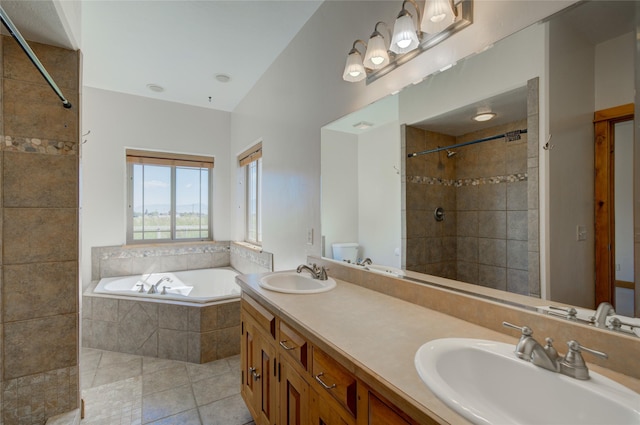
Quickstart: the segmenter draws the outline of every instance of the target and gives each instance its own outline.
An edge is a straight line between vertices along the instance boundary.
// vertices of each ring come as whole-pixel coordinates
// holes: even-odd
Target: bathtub
[[[199,303],[207,303],[240,298],[240,289],[235,281],[235,277],[238,273],[232,268],[211,268],[182,271],[152,273],[141,275],[102,278],[92,292],[98,294],[162,300],[169,300]],[[157,293],[149,294],[148,290],[157,284]],[[145,288],[143,292],[139,292],[141,287]]]

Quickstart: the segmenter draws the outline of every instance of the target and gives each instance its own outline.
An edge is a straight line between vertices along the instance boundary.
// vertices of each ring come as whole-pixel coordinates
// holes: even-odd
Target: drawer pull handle
[[[254,381],[258,381],[260,379],[260,375],[261,374],[257,373],[257,369],[253,367],[251,367],[250,366],[249,371],[253,377]]]
[[[287,341],[288,340],[284,340],[279,342],[279,345],[286,350],[293,350],[296,348],[294,347],[290,347],[285,344]]]
[[[336,387],[336,384],[332,384],[331,386],[327,385],[321,378],[324,374],[324,372],[322,372],[315,376],[315,380],[323,386],[326,390],[330,390]]]

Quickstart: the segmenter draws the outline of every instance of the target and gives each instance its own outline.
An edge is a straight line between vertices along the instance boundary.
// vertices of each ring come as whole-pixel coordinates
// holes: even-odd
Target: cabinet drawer
[[[259,328],[260,328],[275,338],[276,334],[276,317],[250,297],[243,293],[242,298],[242,307],[255,321]]]
[[[302,366],[304,370],[308,370],[308,350],[309,345],[307,341],[295,331],[283,322],[280,322],[279,327],[279,344],[283,351],[293,358],[296,362]]]
[[[341,365],[318,349],[314,347],[313,351],[312,372],[316,382],[333,397],[354,417],[356,417],[357,394],[357,382],[355,377],[346,369]]]

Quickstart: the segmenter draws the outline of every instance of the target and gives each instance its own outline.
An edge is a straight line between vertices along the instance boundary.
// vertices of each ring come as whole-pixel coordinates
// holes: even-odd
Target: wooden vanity
[[[325,293],[297,295],[269,291],[258,286],[260,275],[244,275],[237,278],[243,292],[241,306],[242,336],[241,350],[242,372],[242,395],[257,424],[345,425],[386,424],[468,424],[466,420],[439,400],[420,379],[414,366],[414,355],[422,344],[438,338],[461,337],[496,340],[516,344],[518,335],[511,336],[339,279],[336,288]],[[637,379],[590,364],[593,369],[638,391],[640,384]]]

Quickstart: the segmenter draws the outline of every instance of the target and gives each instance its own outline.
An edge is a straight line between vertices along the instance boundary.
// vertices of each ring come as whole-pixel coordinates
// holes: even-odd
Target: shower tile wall
[[[527,135],[523,134],[520,140],[509,142],[499,139],[456,149],[456,156],[448,157],[445,151],[406,159],[406,268],[412,270],[518,293],[529,294],[528,257]],[[407,152],[414,152],[461,143],[514,130],[527,128],[527,119],[458,137],[445,135],[407,126],[405,140]],[[439,222],[434,219],[434,209],[444,207],[445,219]]]
[[[79,324],[78,279],[78,215],[79,53],[36,43],[29,44],[72,104],[73,109],[66,109],[14,40],[3,35],[0,40],[2,77],[0,134],[1,200],[0,211],[2,240],[1,281],[2,308],[0,312],[1,328],[1,379],[2,383],[0,424],[42,424],[49,417],[77,408],[79,403],[78,376],[78,328]]]
[[[459,148],[456,157],[457,174],[456,191],[458,230],[457,276],[459,280],[516,293],[528,294],[528,242],[527,167],[527,134],[522,134],[520,140],[508,142],[503,138]],[[456,144],[527,128],[526,119],[506,125],[494,127],[457,138]]]
[[[406,269],[456,279],[456,248],[457,242],[456,221],[456,189],[452,182],[455,178],[456,165],[453,158],[448,158],[445,152],[415,157],[407,160],[405,168],[406,176],[406,199],[405,203],[406,213]],[[450,145],[456,142],[454,137],[425,131],[414,127],[406,126],[405,142],[407,152],[417,152]],[[442,207],[445,212],[445,220],[435,221],[434,212],[437,207]]]

